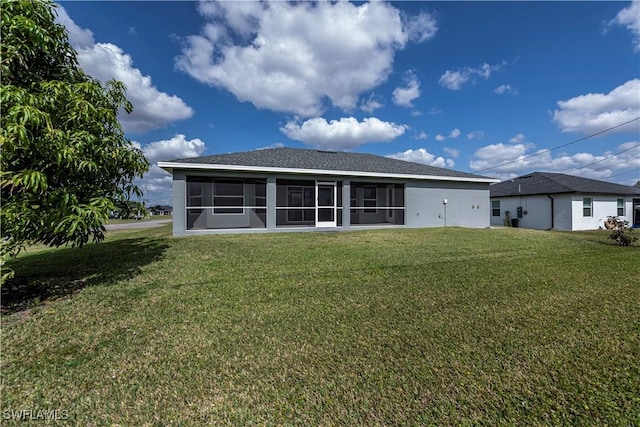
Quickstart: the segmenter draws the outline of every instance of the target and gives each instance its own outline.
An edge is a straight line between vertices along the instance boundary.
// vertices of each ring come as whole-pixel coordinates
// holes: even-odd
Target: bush
[[[629,221],[625,220],[622,220],[617,217],[608,217],[607,222],[612,225],[612,232],[609,238],[615,241],[618,245],[625,246],[630,246],[634,242],[638,240],[638,238],[629,236],[628,234],[634,231],[629,225]]]

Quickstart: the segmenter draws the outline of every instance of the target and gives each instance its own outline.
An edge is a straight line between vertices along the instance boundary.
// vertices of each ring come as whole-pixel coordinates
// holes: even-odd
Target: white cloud
[[[370,95],[368,99],[362,101],[360,105],[360,109],[365,112],[372,113],[383,106],[383,105],[373,94],[371,95]]]
[[[429,165],[431,166],[453,168],[455,164],[454,160],[441,157],[428,152],[425,148],[414,149],[410,149],[406,151],[389,155],[386,157]]]
[[[510,85],[508,84],[503,84],[496,88],[494,92],[498,94],[510,94],[517,95],[518,91]]]
[[[442,113],[442,110],[441,110],[435,106],[431,108],[428,113],[431,115],[437,115]]]
[[[470,163],[470,168],[475,171],[479,171],[486,175],[495,176],[502,179],[509,179],[522,174],[534,171],[542,171],[573,174],[598,179],[604,179],[615,176],[622,170],[640,170],[640,141],[631,141],[620,145],[615,150],[609,150],[602,154],[595,154],[583,152],[572,154],[559,154],[555,156],[547,149],[534,150],[535,146],[531,144],[505,144],[501,143],[488,145],[476,151]],[[489,167],[491,171],[481,172]]]
[[[199,11],[208,22],[201,33],[187,38],[181,55],[177,59],[177,66],[198,81],[228,90],[240,100],[250,102],[258,108],[288,112],[304,117],[320,115],[327,107],[327,102],[346,111],[355,108],[362,93],[371,90],[385,81],[392,70],[395,53],[405,47],[409,40],[423,41],[433,37],[436,31],[435,19],[424,13],[414,17],[402,16],[398,9],[387,3],[375,2],[358,5],[347,2],[239,2],[200,2]]]
[[[422,43],[434,37],[438,29],[435,17],[431,14],[424,12],[422,12],[417,15],[402,14],[404,28],[408,35],[410,40],[415,42]]]
[[[421,131],[419,134],[414,137],[414,139],[419,140],[425,140],[429,137],[428,136],[424,131]]]
[[[410,72],[407,75],[405,79],[406,81],[406,87],[397,87],[393,92],[393,100],[396,105],[407,107],[413,107],[412,102],[420,96],[420,83],[415,74]]]
[[[445,136],[441,134],[437,134],[434,138],[438,141],[443,141],[447,139],[454,139],[458,138],[461,134],[461,133],[460,129],[455,128],[450,132],[448,136]]]
[[[288,138],[300,141],[308,145],[323,149],[349,150],[366,143],[391,141],[404,133],[408,126],[382,121],[374,117],[366,118],[361,122],[351,117],[328,121],[323,118],[316,118],[310,119],[300,124],[297,120],[288,122],[285,126],[280,129]]]
[[[633,79],[617,87],[607,94],[599,93],[591,93],[579,96],[563,101],[558,101],[559,109],[554,111],[553,120],[563,132],[576,132],[587,134],[598,132],[615,126],[640,116],[640,79]],[[638,132],[638,120],[614,130],[616,132]]]
[[[93,46],[95,42],[92,31],[80,27],[71,19],[66,11],[62,6],[58,6],[55,10],[57,15],[56,22],[64,26],[67,30],[70,44],[75,48],[84,48]]]
[[[146,173],[144,177],[135,183],[144,190],[144,198],[150,201],[152,205],[159,204],[172,204],[171,193],[172,195],[172,178],[170,174],[157,166],[157,161],[163,161],[200,156],[206,149],[204,142],[197,138],[189,140],[182,134],[178,134],[170,139],[152,142],[143,146],[135,141],[134,145],[141,149],[151,164],[150,170]]]
[[[633,35],[633,44],[636,51],[640,52],[640,1],[633,1],[629,6],[623,9],[617,14],[615,18],[610,21],[608,25],[612,25],[616,24],[627,28]]]
[[[58,13],[57,22],[65,26],[69,34],[69,40],[78,53],[78,63],[86,73],[103,82],[113,79],[123,82],[127,88],[126,96],[133,105],[134,109],[130,115],[122,111],[119,115],[119,119],[125,131],[136,133],[161,128],[174,121],[188,118],[192,116],[194,112],[180,97],[161,92],[152,84],[151,77],[143,75],[139,69],[134,67],[132,58],[117,46],[110,43],[95,43],[92,32],[81,28],[70,18],[64,8],[60,6],[57,9]]]
[[[443,150],[446,153],[450,156],[454,158],[460,157],[459,156],[460,154],[460,150],[453,148],[448,147],[444,147]]]
[[[526,139],[525,135],[521,133],[518,134],[509,140],[510,143],[517,144],[523,143]]]
[[[463,85],[469,81],[475,82],[478,77],[485,79],[485,80],[489,78],[492,72],[500,70],[507,63],[504,62],[496,65],[490,65],[485,63],[476,68],[466,67],[460,69],[456,71],[447,70],[439,79],[439,84],[442,86],[452,90],[459,90]]]
[[[469,140],[476,139],[480,139],[484,137],[484,132],[482,131],[476,130],[471,132],[466,135],[466,139]]]
[[[282,148],[286,146],[282,143],[274,143],[267,146],[257,148],[256,150],[272,149],[277,148]]]

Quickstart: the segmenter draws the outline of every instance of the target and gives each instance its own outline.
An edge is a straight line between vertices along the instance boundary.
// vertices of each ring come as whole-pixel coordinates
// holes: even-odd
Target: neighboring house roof
[[[227,154],[181,159],[165,162],[157,162],[160,167],[170,172],[174,169],[196,169],[258,171],[293,173],[310,173],[334,175],[402,177],[406,178],[485,182],[497,182],[495,179],[468,173],[369,154],[293,148],[274,148]]]
[[[497,197],[518,196],[548,194],[571,193],[598,194],[625,195],[640,195],[640,189],[628,186],[570,175],[556,173],[536,172],[534,173],[498,183],[490,186],[490,197]]]
[[[171,211],[172,210],[172,206],[164,205],[155,205],[157,206],[153,206],[151,209],[167,211]]]

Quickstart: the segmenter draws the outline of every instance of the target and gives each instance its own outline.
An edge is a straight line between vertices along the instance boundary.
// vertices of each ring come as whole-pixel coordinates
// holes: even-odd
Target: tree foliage
[[[104,238],[104,223],[114,206],[142,193],[133,181],[148,170],[148,162],[142,153],[127,140],[116,116],[120,110],[131,111],[132,106],[126,99],[124,85],[116,80],[103,84],[84,73],[78,65],[75,52],[68,40],[66,29],[54,21],[55,5],[48,0],[2,0],[1,15],[1,77],[0,100],[2,108],[0,132],[0,160],[2,255],[16,255],[26,244],[39,243],[55,246],[67,244],[82,246],[90,240],[99,241]]]

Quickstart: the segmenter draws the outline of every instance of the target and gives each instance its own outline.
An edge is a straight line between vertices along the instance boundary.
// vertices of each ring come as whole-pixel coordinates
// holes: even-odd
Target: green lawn
[[[576,233],[545,232],[520,229],[404,229],[334,233],[288,233],[170,238],[169,227],[111,233],[106,242],[81,249],[32,250],[12,264],[18,277],[31,284],[28,293],[16,282],[3,289],[1,398],[4,425],[12,425],[7,411],[59,409],[66,423],[81,425],[478,425],[640,425],[640,246],[620,247],[613,245],[604,232]],[[24,310],[27,300],[35,295],[53,299]]]

